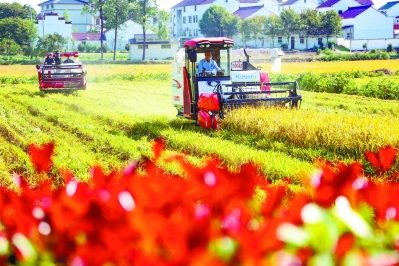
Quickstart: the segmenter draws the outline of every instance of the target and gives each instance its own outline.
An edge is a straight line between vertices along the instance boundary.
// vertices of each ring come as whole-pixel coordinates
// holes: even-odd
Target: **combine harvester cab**
[[[87,73],[84,69],[82,64],[79,60],[79,52],[61,52],[59,55],[59,63],[45,64],[45,58],[40,64],[36,66],[38,74],[39,87],[41,91],[54,91],[77,90],[86,90],[86,75]],[[49,55],[47,53],[46,57]]]
[[[297,109],[302,98],[297,92],[298,86],[296,82],[285,82],[271,83],[267,72],[255,67],[250,63],[249,59],[261,57],[272,59],[272,70],[277,71],[281,68],[281,58],[282,52],[278,49],[245,49],[231,50],[234,44],[233,40],[223,37],[199,38],[186,41],[183,47],[176,52],[172,66],[172,102],[177,109],[179,117],[195,120],[202,128],[219,130],[218,119],[223,117],[227,111],[241,106],[285,106]],[[197,67],[198,63],[205,57],[205,52],[211,52],[212,58],[222,70],[202,73]]]

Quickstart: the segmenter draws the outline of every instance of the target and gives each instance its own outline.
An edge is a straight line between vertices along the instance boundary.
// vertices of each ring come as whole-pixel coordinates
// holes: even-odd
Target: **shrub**
[[[128,44],[125,45],[125,50],[128,51],[129,51],[130,47],[130,45]]]
[[[84,43],[80,43],[78,46],[78,50],[81,54],[82,53],[85,51],[85,44]]]
[[[327,47],[330,49],[334,49],[335,45],[335,41],[331,41],[333,40],[329,41],[328,42]]]
[[[317,50],[316,54],[319,55],[323,52],[322,51],[321,49],[317,49]]]
[[[393,50],[393,45],[392,44],[388,44],[387,47],[387,52],[392,52]]]
[[[329,48],[325,48],[323,52],[324,52],[324,54],[328,55],[332,55],[333,53]]]

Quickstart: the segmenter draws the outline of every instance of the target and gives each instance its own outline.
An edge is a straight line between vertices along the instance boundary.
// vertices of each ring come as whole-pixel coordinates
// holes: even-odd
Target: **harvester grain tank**
[[[175,54],[172,66],[172,102],[177,109],[177,116],[183,118],[194,120],[203,128],[212,129],[218,129],[218,119],[223,118],[227,111],[244,105],[257,106],[285,106],[297,109],[302,98],[297,92],[298,86],[296,82],[270,82],[268,73],[260,68],[253,66],[252,61],[259,60],[256,58],[271,58],[272,71],[280,71],[282,51],[278,48],[268,49],[241,49],[231,50],[234,44],[233,40],[223,37],[213,37],[211,38],[198,38],[184,41],[184,47],[179,49]],[[204,56],[206,52],[212,54],[212,58],[219,67],[220,71],[202,71],[197,68],[199,62]]]

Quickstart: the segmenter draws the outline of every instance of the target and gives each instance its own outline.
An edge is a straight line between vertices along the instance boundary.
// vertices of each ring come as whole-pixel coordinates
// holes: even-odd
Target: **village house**
[[[98,14],[94,16],[88,13],[82,13],[83,7],[87,6],[90,7],[89,1],[79,0],[49,0],[37,5],[40,7],[40,12],[42,15],[48,13],[55,13],[64,18],[64,14],[67,10],[67,12],[72,23],[72,30],[75,32],[85,32],[98,29],[100,28],[100,22]]]
[[[398,39],[399,33],[399,1],[389,2],[377,10],[371,0],[328,0],[324,2],[320,0],[288,0],[284,2],[280,0],[183,0],[171,8],[169,12],[171,16],[168,26],[170,35],[168,40],[159,40],[153,31],[148,31],[146,58],[164,58],[172,56],[178,43],[191,38],[203,37],[199,27],[199,21],[206,10],[213,5],[224,7],[227,11],[244,19],[259,15],[263,16],[278,15],[285,9],[292,9],[298,12],[306,8],[316,9],[321,13],[334,9],[342,18],[342,36],[338,36],[336,42],[352,50],[362,50],[365,42],[368,48],[384,49],[391,39]],[[86,0],[50,0],[39,4],[42,10],[37,19],[39,37],[44,33],[59,32],[61,28],[64,36],[68,35],[76,47],[81,43],[99,43],[101,36],[93,37],[75,33],[84,33],[95,30],[99,32],[100,22],[98,16],[82,15],[83,6],[91,6]],[[129,47],[129,55],[131,59],[141,59],[143,39],[141,26],[137,25],[131,21],[127,21],[117,35],[116,50],[123,50]],[[308,38],[298,35],[292,35],[287,45],[289,49],[306,49],[317,47],[321,44],[326,45],[326,38]],[[272,39],[266,35],[263,40],[245,42],[250,47],[278,47],[286,43],[285,36],[277,36]],[[113,49],[114,45],[115,33],[114,29],[109,29],[104,32],[103,38],[109,49]],[[244,45],[238,36],[233,36],[237,48]],[[71,22],[66,22],[64,16],[67,9]]]
[[[315,0],[287,0],[287,1],[281,4],[281,11],[285,10],[286,9],[292,9],[296,12],[300,14],[301,10],[308,9],[314,9],[320,4]]]
[[[323,3],[318,6],[317,7],[318,12],[323,13],[325,13],[330,10],[334,10],[335,11],[339,14],[341,14],[349,8],[347,7],[367,6],[371,5],[372,6],[375,4],[370,0],[327,0],[327,1]]]

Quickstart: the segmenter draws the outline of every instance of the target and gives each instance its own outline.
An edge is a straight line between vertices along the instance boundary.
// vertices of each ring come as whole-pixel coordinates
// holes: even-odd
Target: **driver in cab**
[[[212,72],[215,76],[217,72],[217,71],[221,71],[221,69],[214,60],[211,59],[211,53],[210,51],[206,51],[205,54],[205,58],[200,60],[200,61],[197,65],[197,74],[199,74],[201,76],[206,76],[206,74],[211,74]]]

